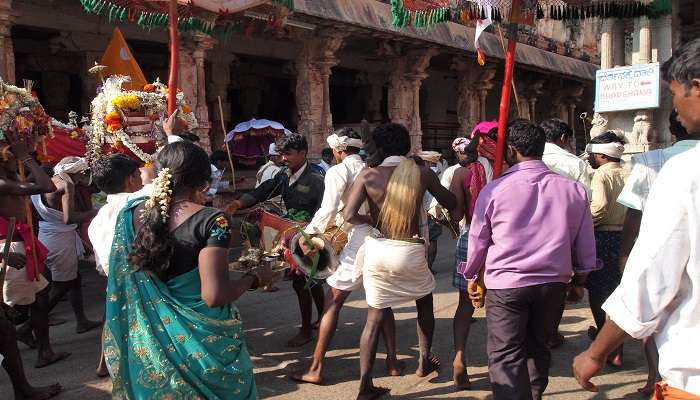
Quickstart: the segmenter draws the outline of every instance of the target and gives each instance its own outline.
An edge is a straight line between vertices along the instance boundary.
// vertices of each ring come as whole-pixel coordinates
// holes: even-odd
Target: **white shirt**
[[[224,171],[219,169],[212,164],[211,167],[211,183],[208,192],[209,195],[215,196],[220,186],[221,180],[222,180]]]
[[[325,232],[327,228],[334,224],[339,227],[343,224],[343,220],[341,211],[344,209],[344,194],[348,192],[357,176],[365,166],[365,164],[359,155],[354,154],[346,156],[342,162],[330,168],[326,173],[324,180],[325,187],[321,207],[317,210],[310,223],[306,226],[305,231],[310,234],[317,234]],[[366,214],[365,204],[358,214]],[[343,228],[346,232],[349,227],[346,223]]]
[[[552,171],[560,175],[567,177],[584,185],[589,199],[591,199],[591,177],[588,172],[588,167],[585,161],[573,154],[552,143],[546,142],[542,160],[548,167]]]
[[[677,142],[672,146],[668,148],[650,151],[633,156],[632,161],[632,170],[621,193],[616,201],[628,208],[643,211],[650,191],[653,183],[662,167],[669,159],[694,147],[698,144],[699,140],[686,140]]]
[[[639,236],[630,255],[620,284],[603,306],[609,317],[621,328],[634,338],[642,338],[654,335],[659,353],[659,373],[670,386],[700,396],[700,170],[698,166],[700,158],[700,147],[696,147],[668,161],[659,174],[650,192],[643,215]]]
[[[148,184],[138,191],[131,193],[120,193],[107,196],[106,204],[101,207],[96,215],[92,220],[88,228],[88,236],[93,247],[97,266],[97,270],[107,276],[109,272],[109,268],[108,264],[110,255],[118,216],[121,211],[129,200],[144,196],[150,196],[152,185]]]
[[[274,177],[281,169],[281,167],[277,166],[273,161],[269,161],[259,169],[256,175],[256,188],[266,181]]]
[[[323,160],[320,160],[318,164],[317,165],[321,167],[323,170],[327,172],[331,167],[330,165]]]
[[[287,168],[286,171],[289,178],[288,182],[288,186],[292,186],[299,178],[303,173],[308,166],[308,162],[305,162],[302,167],[297,170],[296,172],[292,173],[291,169]]]

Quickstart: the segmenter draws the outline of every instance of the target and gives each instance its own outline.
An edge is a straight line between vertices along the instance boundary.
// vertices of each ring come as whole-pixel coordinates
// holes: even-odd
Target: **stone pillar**
[[[463,56],[455,56],[451,67],[457,74],[457,118],[460,128],[460,134],[468,133],[478,121],[479,101],[478,95],[473,86],[476,78],[476,74],[472,66],[473,63],[468,61]]]
[[[326,145],[325,139],[333,130],[332,118],[330,107],[329,81],[331,70],[339,61],[336,54],[343,44],[345,34],[337,31],[323,30],[304,40],[303,48],[296,60],[297,77],[296,88],[296,101],[298,113],[297,132],[306,136],[309,143],[309,157],[313,159],[319,158],[322,150]]]
[[[388,112],[391,122],[402,124],[407,128],[411,137],[412,151],[416,152],[422,150],[422,134],[420,114],[420,88],[423,80],[429,76],[426,72],[432,57],[438,52],[433,47],[428,49],[414,50],[409,52],[405,55],[394,59],[391,64],[391,75],[389,84],[388,105]]]
[[[628,142],[626,146],[626,153],[635,153],[648,151],[650,142],[655,142],[652,110],[638,110],[634,118],[634,124],[631,132],[625,134]],[[634,64],[647,64],[651,62],[652,45],[651,34],[651,24],[648,17],[644,16],[635,19],[635,47],[638,51],[636,57],[633,57]]]
[[[0,76],[6,83],[15,84],[15,61],[13,43],[11,36],[11,29],[15,21],[15,17],[12,12],[12,0],[0,0]]]
[[[218,99],[221,98],[224,124],[227,131],[233,129],[231,117],[231,104],[228,97],[228,93],[231,82],[231,64],[235,59],[235,55],[228,53],[217,53],[216,56],[212,55],[211,60],[210,72],[207,78],[207,88],[206,93],[209,110],[211,124],[211,128],[209,134],[212,151],[222,148],[224,141],[224,137],[227,132],[222,131],[221,116],[220,116]]]
[[[529,117],[532,121],[537,121],[536,106],[538,98],[543,94],[543,88],[545,83],[545,79],[537,79],[525,88],[524,102],[521,102],[521,109],[527,109]]]
[[[609,69],[614,67],[616,61],[620,62],[619,57],[622,58],[622,64],[624,64],[624,39],[617,37],[614,32],[617,20],[612,18],[607,18],[602,21],[600,45],[599,49],[601,64],[601,69]],[[599,113],[595,113],[593,117],[593,122],[590,134],[591,138],[598,136],[607,130],[608,121],[608,117]],[[619,46],[614,46],[623,40],[622,55],[619,54]],[[621,25],[619,22],[617,25]]]
[[[601,69],[608,69],[614,67],[614,35],[613,31],[615,19],[609,18],[603,20],[601,30],[600,49]]]
[[[209,113],[206,98],[206,90],[205,69],[204,65],[206,52],[214,47],[216,41],[211,37],[205,34],[199,33],[189,33],[181,36],[180,47],[179,85],[188,103],[193,109],[198,122],[199,126],[195,133],[199,136],[200,140],[199,145],[207,151],[211,150],[209,135],[209,131],[211,127],[209,120]]]

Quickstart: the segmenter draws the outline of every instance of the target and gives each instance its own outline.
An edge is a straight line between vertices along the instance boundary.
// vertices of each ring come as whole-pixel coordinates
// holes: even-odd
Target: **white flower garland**
[[[172,175],[169,168],[162,168],[159,172],[157,177],[152,182],[152,192],[145,204],[141,214],[141,221],[146,222],[147,217],[154,207],[158,207],[160,216],[163,223],[167,223],[171,201],[172,189],[170,188],[171,184]]]
[[[91,103],[91,128],[88,132],[90,139],[87,145],[87,157],[92,163],[103,155],[103,146],[111,135],[125,146],[137,157],[148,164],[153,162],[154,156],[143,151],[132,141],[128,131],[128,126],[124,125],[119,129],[109,133],[104,118],[110,113],[118,110],[111,101],[120,96],[131,95],[138,97],[140,105],[139,109],[147,116],[161,116],[167,113],[167,87],[159,81],[154,82],[155,92],[121,90],[122,84],[131,80],[126,76],[110,76],[105,82],[100,92]],[[179,92],[176,96],[176,103],[181,112],[179,117],[185,121],[189,131],[196,129],[198,125],[194,112],[183,112],[182,110],[185,105],[185,98],[183,93]]]

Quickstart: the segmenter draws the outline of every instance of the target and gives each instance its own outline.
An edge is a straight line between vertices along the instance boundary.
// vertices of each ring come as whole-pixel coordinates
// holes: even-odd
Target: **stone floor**
[[[284,346],[285,341],[295,334],[298,314],[294,293],[289,282],[280,282],[280,292],[273,293],[253,292],[245,294],[237,304],[243,316],[247,341],[254,360],[259,396],[266,399],[354,399],[358,385],[359,367],[359,339],[366,314],[362,291],[354,292],[341,315],[340,327],[326,362],[326,382],[324,386],[301,385],[286,379],[286,374],[308,365],[313,344],[293,349]],[[466,392],[455,392],[451,386],[452,320],[457,301],[457,292],[451,287],[453,243],[444,234],[436,266],[435,314],[436,326],[434,350],[444,364],[442,372],[421,379],[410,373],[402,377],[385,377],[381,360],[375,366],[376,384],[392,388],[391,397],[398,399],[434,399],[453,398],[490,399],[485,347],[486,329],[483,310],[479,310],[468,341],[469,368],[474,390]],[[598,394],[583,392],[573,379],[570,365],[573,357],[590,343],[585,332],[592,321],[586,305],[582,304],[567,308],[560,330],[566,337],[566,344],[554,351],[550,383],[544,397],[554,399],[641,399],[635,389],[644,384],[646,373],[640,344],[632,341],[628,343],[624,370],[607,369],[593,381],[601,387]],[[36,353],[20,345],[29,381],[38,385],[59,381],[65,389],[58,399],[110,399],[110,379],[99,379],[94,375],[99,345],[98,331],[75,335],[72,314],[67,303],[62,301],[57,308],[56,315],[70,320],[67,324],[52,328],[51,335],[56,350],[73,352],[69,359],[41,370],[32,368]],[[407,362],[407,371],[415,370],[417,353],[415,326],[415,308],[411,303],[396,309],[399,357]],[[85,269],[85,301],[90,317],[97,319],[103,311],[104,280],[90,269]],[[10,399],[11,388],[6,374],[0,374],[0,399]],[[383,351],[380,344],[379,360]]]

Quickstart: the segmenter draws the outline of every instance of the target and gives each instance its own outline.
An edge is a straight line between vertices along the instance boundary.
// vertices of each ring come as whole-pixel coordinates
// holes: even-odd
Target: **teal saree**
[[[134,400],[149,399],[160,400],[197,399],[257,399],[252,365],[243,337],[242,324],[238,310],[232,305],[214,308],[208,307],[201,298],[199,270],[196,268],[165,282],[145,272],[135,271],[128,261],[128,254],[135,236],[133,225],[134,208],[141,199],[134,199],[122,210],[118,219],[109,264],[110,268],[106,298],[106,319],[103,350],[113,383],[113,398]]]

